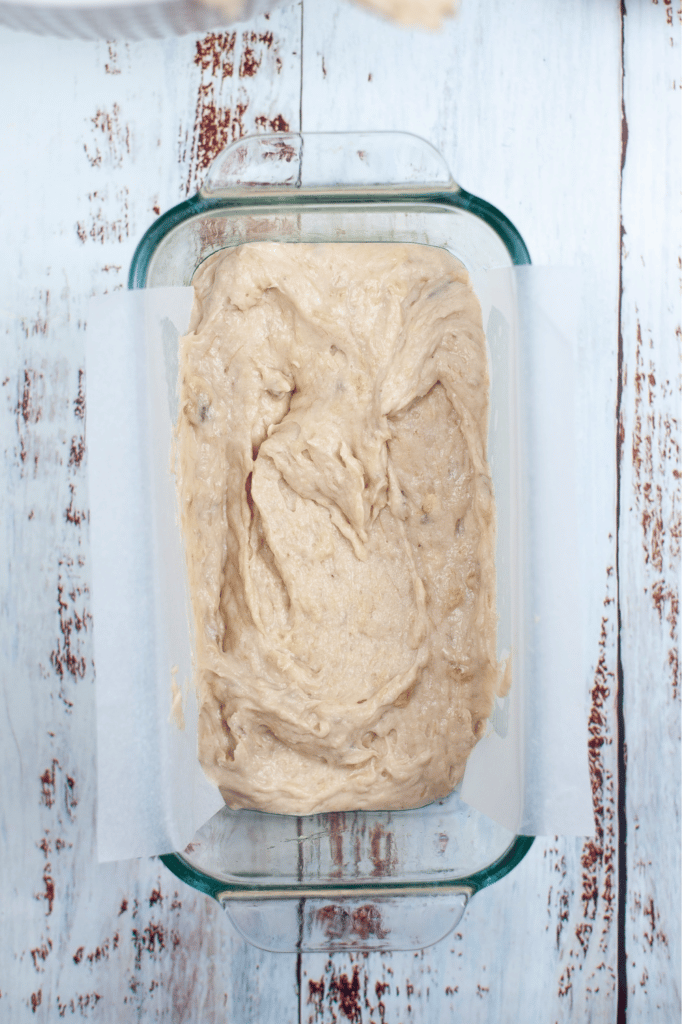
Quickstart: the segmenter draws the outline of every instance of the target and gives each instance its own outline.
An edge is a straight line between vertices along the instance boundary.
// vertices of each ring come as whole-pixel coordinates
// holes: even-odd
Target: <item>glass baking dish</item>
[[[464,803],[457,790],[446,799],[416,810],[332,813],[298,817],[224,808],[203,827],[184,851],[161,857],[175,875],[219,901],[243,937],[263,949],[279,951],[353,949],[419,949],[438,941],[455,927],[472,895],[508,873],[527,853],[533,838],[516,835]],[[254,241],[317,242],[412,242],[444,247],[463,262],[473,276],[489,269],[531,263],[524,241],[509,220],[494,207],[459,188],[440,154],[421,138],[401,133],[308,134],[282,133],[241,139],[216,158],[200,193],[162,215],[145,234],[134,255],[129,276],[129,288],[189,285],[199,264],[218,249]],[[499,645],[510,647],[511,596],[509,574],[499,566]],[[492,352],[492,403],[495,409],[495,368],[506,361]]]

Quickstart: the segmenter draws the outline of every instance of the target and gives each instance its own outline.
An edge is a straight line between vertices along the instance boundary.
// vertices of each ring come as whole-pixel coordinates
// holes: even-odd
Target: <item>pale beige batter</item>
[[[446,795],[462,777],[467,756],[483,731],[497,685],[493,489],[487,460],[488,370],[480,308],[463,266],[443,249],[419,245],[255,243],[217,252],[194,274],[195,301],[190,332],[181,342],[181,413],[178,426],[178,469],[184,534],[196,630],[201,762],[229,805],[290,813],[417,806]]]

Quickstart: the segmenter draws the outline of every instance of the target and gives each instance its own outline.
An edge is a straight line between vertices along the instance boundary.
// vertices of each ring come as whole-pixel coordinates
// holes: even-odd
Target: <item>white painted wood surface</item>
[[[681,528],[680,484],[681,340],[680,277],[680,161],[681,145],[680,98],[681,69],[676,24],[679,13],[670,4],[629,4],[624,22],[624,159],[622,201],[622,298],[620,310],[619,501],[619,573],[625,737],[627,748],[625,791],[626,841],[624,863],[627,882],[624,908],[629,1007],[632,1020],[674,1019],[674,1007],[663,994],[680,972],[680,895],[672,880],[680,880],[680,738],[679,591]],[[647,104],[628,72],[635,65],[658,101]]]
[[[418,1024],[422,1023],[675,1021],[680,1018],[680,671],[678,663],[678,568],[680,560],[680,14],[671,2],[576,0],[462,0],[462,15],[437,36],[396,29],[338,0],[305,0],[251,24],[209,36],[135,44],[65,42],[0,31],[0,212],[3,246],[0,435],[3,453],[0,657],[3,684],[0,945],[0,1021],[194,1021]],[[593,661],[589,723],[597,835],[591,840],[539,840],[514,873],[474,899],[454,937],[420,954],[297,957],[260,953],[240,940],[216,904],[178,882],[155,860],[98,867],[94,851],[95,777],[93,672],[90,616],[83,318],[87,296],[123,287],[134,246],[155,215],[195,191],[214,152],[240,133],[288,127],[309,130],[392,128],[415,131],[440,147],[461,185],[500,207],[521,230],[535,262],[584,266],[589,286],[580,300],[581,345],[586,375],[584,455],[596,486],[585,511],[589,541],[582,555],[588,593],[585,633]]]

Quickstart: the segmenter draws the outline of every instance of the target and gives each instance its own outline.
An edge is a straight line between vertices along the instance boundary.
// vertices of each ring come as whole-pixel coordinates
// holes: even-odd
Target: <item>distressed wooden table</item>
[[[462,15],[439,36],[399,30],[337,0],[304,0],[245,26],[208,35],[132,44],[56,41],[0,29],[1,353],[3,481],[1,502],[2,826],[0,830],[0,1021],[189,1022],[410,1024],[414,1022],[674,1022],[680,1019],[679,805],[680,315],[680,10],[668,0],[462,0]],[[94,672],[89,587],[86,407],[83,346],[85,304],[91,295],[123,288],[135,243],[155,216],[196,190],[212,158],[225,143],[245,133],[284,129],[404,129],[425,136],[443,152],[461,185],[507,212],[524,236],[535,262],[585,266],[589,285],[580,308],[581,354],[592,370],[586,409],[593,409],[582,454],[595,478],[587,561],[599,568],[603,584],[588,595],[586,628],[592,638],[591,707],[587,728],[595,817],[593,838],[539,840],[515,872],[474,899],[455,935],[421,953],[293,956],[261,953],[242,942],[216,904],[176,880],[156,859],[98,866],[95,856]]]

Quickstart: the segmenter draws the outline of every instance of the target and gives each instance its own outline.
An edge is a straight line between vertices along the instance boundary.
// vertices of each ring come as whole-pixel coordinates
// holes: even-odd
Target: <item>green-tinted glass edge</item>
[[[272,886],[237,884],[217,879],[198,870],[177,853],[161,855],[160,859],[177,878],[215,899],[228,897],[231,892],[239,893],[243,897],[247,892],[256,899],[285,894],[295,899],[303,889],[308,893],[319,888],[320,898],[325,898],[326,890],[333,888],[336,894],[342,891],[351,895],[381,897],[383,890],[410,890],[411,894],[418,892],[426,895],[443,893],[456,889],[467,889],[473,894],[497,881],[511,871],[524,857],[533,843],[534,837],[517,835],[505,852],[490,865],[470,875],[440,881],[420,882],[411,881],[403,883],[388,878],[386,883],[372,882],[344,883],[334,879],[334,884],[317,886],[313,883]]]
[[[131,264],[128,282],[129,289],[144,288],[151,258],[162,237],[183,221],[200,214],[221,209],[260,206],[264,207],[314,205],[324,200],[326,205],[372,203],[448,205],[473,213],[494,229],[505,245],[515,266],[531,264],[529,252],[519,232],[508,218],[492,205],[462,189],[457,188],[451,191],[415,193],[388,192],[384,194],[314,193],[309,194],[241,196],[230,198],[207,198],[198,194],[172,208],[157,219],[149,228],[136,248]]]
[[[531,263],[529,252],[519,232],[508,218],[492,205],[458,187],[452,191],[401,194],[393,192],[382,195],[335,193],[320,194],[266,195],[209,199],[198,194],[172,208],[157,219],[149,228],[136,248],[131,264],[128,282],[129,289],[145,288],[149,264],[156,247],[164,236],[184,220],[214,210],[247,206],[304,205],[319,204],[324,197],[325,204],[343,204],[373,202],[445,204],[469,211],[484,220],[499,236],[505,245],[514,265],[526,265]],[[420,888],[424,893],[446,891],[453,888],[466,888],[474,893],[492,884],[510,872],[524,857],[533,843],[533,837],[518,835],[502,856],[485,868],[462,878],[420,884],[407,883],[404,888]],[[267,898],[270,889],[260,886],[230,885],[196,869],[177,853],[169,853],[160,858],[169,870],[184,882],[214,898],[232,891],[253,891],[255,898]],[[381,894],[382,886],[375,883],[371,886],[343,885],[336,883],[335,890],[348,890],[350,895],[361,890]],[[277,892],[289,892],[296,897],[299,886],[279,886]],[[393,881],[385,887],[394,889],[402,887]]]

